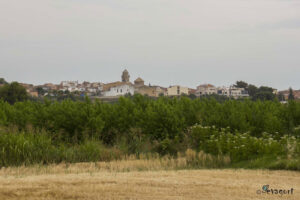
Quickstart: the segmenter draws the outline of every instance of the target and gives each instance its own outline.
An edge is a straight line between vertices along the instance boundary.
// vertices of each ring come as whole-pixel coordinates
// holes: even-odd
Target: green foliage
[[[163,140],[167,138],[173,139],[180,134],[184,127],[184,117],[178,113],[178,109],[172,104],[177,104],[177,99],[169,100],[165,98],[160,98],[159,100],[151,102],[145,110],[143,118],[141,125],[143,132],[147,134],[154,140]]]
[[[113,159],[120,159],[122,154],[119,150],[115,149],[108,149],[104,147],[100,141],[91,140],[87,140],[80,144],[70,146],[62,143],[55,145],[51,138],[47,134],[43,133],[35,133],[37,134],[23,132],[17,133],[10,133],[0,132],[0,167],[5,166],[15,166],[37,164],[44,164],[66,162],[84,162],[105,161],[109,161]]]
[[[36,89],[38,93],[39,96],[43,96],[46,92],[42,87],[37,87]]]
[[[282,158],[286,158],[290,157],[299,158],[300,154],[299,153],[300,140],[294,137],[290,137],[286,135],[278,138],[274,137],[267,133],[263,133],[263,137],[254,137],[247,133],[238,133],[240,132],[231,133],[229,129],[218,129],[214,127],[205,127],[198,125],[193,127],[190,132],[190,138],[192,146],[199,151],[203,151],[215,155],[229,155],[233,163],[236,163],[242,161],[252,160],[264,157],[275,157],[281,156]]]
[[[288,100],[294,100],[295,99],[294,96],[292,88],[289,88],[289,93]]]
[[[13,133],[7,134],[9,133],[0,133],[0,148],[1,146],[0,155],[0,166],[19,165],[26,164],[24,165],[35,163],[48,163],[55,162],[55,157],[56,149],[52,146],[50,138],[43,134],[36,135],[32,134],[18,133],[20,134]]]
[[[215,126],[218,128],[229,128],[231,132],[237,131],[244,132],[248,132],[252,136],[261,137],[263,132],[281,136],[287,134],[299,137],[299,132],[294,129],[300,125],[300,102],[292,101],[285,105],[275,101],[226,100],[222,102],[217,101],[213,98],[197,99],[192,100],[186,97],[174,98],[161,97],[157,100],[153,100],[147,97],[136,95],[128,98],[121,97],[117,103],[111,104],[99,102],[91,102],[88,98],[84,101],[77,101],[65,100],[61,102],[44,100],[44,102],[18,102],[12,105],[0,100],[0,125],[8,127],[15,126],[20,130],[24,130],[29,126],[36,130],[45,130],[51,133],[53,138],[59,138],[64,141],[73,142],[79,142],[92,137],[100,140],[107,144],[113,145],[118,139],[129,133],[131,129],[140,129],[142,134],[154,141],[161,141],[167,138],[172,140],[176,137],[182,139],[187,128],[197,123],[206,126]]]
[[[238,88],[248,88],[248,83],[247,83],[243,81],[236,81],[236,84],[234,86]]]
[[[6,80],[4,78],[0,78],[0,84],[7,84]]]
[[[258,89],[255,85],[249,84],[247,88],[247,89],[249,96],[254,97],[252,96],[256,96],[255,95],[258,91]]]
[[[285,101],[285,98],[283,94],[281,93],[279,93],[277,97],[279,101]]]
[[[9,84],[6,84],[0,88],[0,99],[4,99],[3,100],[8,102],[11,104],[13,104],[18,101],[24,101],[28,99],[28,96],[25,88],[18,83],[17,82],[13,82]]]
[[[277,101],[225,100],[220,101],[210,97],[199,99],[191,99],[185,96],[174,98],[160,97],[156,100],[140,95],[122,97],[116,102],[112,104],[97,101],[93,102],[87,98],[83,101],[64,100],[60,102],[47,100],[36,102],[31,101],[17,102],[13,104],[0,100],[0,128],[7,130],[14,126],[15,131],[4,131],[0,137],[0,150],[2,149],[2,158],[1,165],[21,164],[41,162],[48,163],[65,161],[72,162],[107,160],[120,157],[122,153],[126,154],[157,153],[161,155],[175,155],[179,152],[184,152],[189,148],[211,154],[216,158],[220,156],[229,156],[234,164],[248,160],[255,160],[259,163],[263,163],[260,158],[270,157],[276,161],[278,157],[285,159],[300,157],[300,103],[292,100],[285,105]],[[296,161],[286,163],[285,168],[297,168]],[[21,132],[18,134],[5,134],[9,132]],[[281,165],[274,161],[274,168]],[[44,145],[47,152],[42,149],[38,151]],[[107,151],[107,147],[115,150]],[[22,144],[26,144],[23,148]]]
[[[237,81],[235,85],[233,86],[240,88],[244,88],[248,93],[250,97],[254,100],[274,100],[276,96],[277,95],[273,94],[273,88],[264,86],[259,87],[259,88],[254,85],[246,83],[247,82],[241,81]]]
[[[154,144],[153,150],[161,155],[173,155],[173,156],[177,154],[177,152],[181,152],[185,150],[185,145],[184,147],[182,142],[181,144],[179,137],[177,136],[173,139],[165,138],[165,139]]]

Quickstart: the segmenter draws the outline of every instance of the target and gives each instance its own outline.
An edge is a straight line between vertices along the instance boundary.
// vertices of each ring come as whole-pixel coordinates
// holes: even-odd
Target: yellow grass
[[[148,159],[136,160],[128,158],[127,160],[95,163],[61,164],[57,165],[7,168],[0,169],[0,200],[47,199],[127,199],[168,199],[172,200],[183,199],[218,199],[222,200],[273,199],[300,199],[300,173],[291,171],[246,170],[172,170],[173,166],[185,165],[186,160],[183,158],[177,160],[167,159]],[[275,189],[287,189],[294,188],[294,195],[278,195],[256,194],[256,191],[266,184]]]
[[[88,172],[90,173],[106,171],[123,172],[135,171],[139,171],[168,170],[172,170],[185,169],[190,168],[196,165],[198,169],[200,167],[204,168],[207,166],[212,167],[216,167],[217,162],[223,166],[229,165],[231,159],[227,156],[220,156],[214,157],[201,151],[202,152],[196,153],[195,151],[188,149],[184,154],[178,153],[177,158],[170,156],[159,157],[159,154],[141,154],[138,160],[135,155],[123,156],[121,160],[116,160],[108,162],[96,162],[71,164],[47,165],[37,165],[33,167],[16,167],[2,168],[0,171],[0,175],[7,176],[24,176],[34,174],[36,175],[45,174],[85,173]]]

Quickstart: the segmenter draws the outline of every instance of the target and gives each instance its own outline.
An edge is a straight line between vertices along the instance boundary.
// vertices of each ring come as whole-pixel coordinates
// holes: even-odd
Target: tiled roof
[[[144,82],[144,80],[139,77],[133,82]]]
[[[106,91],[113,87],[124,85],[133,85],[129,82],[122,82],[118,81],[116,82],[108,83],[103,85],[103,90]]]
[[[198,87],[207,87],[205,88],[212,87],[216,87],[214,85],[210,84],[203,84]]]

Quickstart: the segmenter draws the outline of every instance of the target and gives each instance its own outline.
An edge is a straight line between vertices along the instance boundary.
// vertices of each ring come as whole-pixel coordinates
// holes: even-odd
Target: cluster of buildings
[[[278,93],[282,94],[285,100],[288,100],[290,92],[289,90],[285,90],[281,91]],[[293,90],[293,95],[295,99],[300,99],[300,90]]]
[[[145,85],[143,79],[139,77],[132,84],[130,81],[130,76],[127,70],[124,70],[121,77],[122,81],[115,82],[106,84],[103,85],[103,89],[102,96],[107,97],[121,96],[127,94],[132,94],[137,93],[154,97],[163,96],[171,96],[190,95],[194,95],[198,97],[202,96],[211,95],[213,94],[236,98],[245,97],[249,96],[247,92],[244,88],[237,88],[233,86],[227,87],[216,87],[210,84],[206,84],[198,86],[197,89],[190,88],[178,85],[171,86],[167,88],[162,87],[158,86]]]
[[[99,95],[102,90],[103,86],[103,83],[97,82],[92,83],[88,82],[79,83],[78,81],[62,81],[60,84],[56,85],[57,84],[48,83],[41,85],[33,86],[35,85],[29,84],[21,83],[22,86],[26,88],[27,92],[32,96],[38,97],[39,96],[48,96],[46,95],[54,96],[54,93],[58,93],[59,92],[63,93],[70,92],[68,93],[86,94],[90,96],[94,96]]]
[[[234,86],[224,87],[226,86],[220,87],[215,87],[214,85],[208,84],[202,84],[204,85],[199,85],[197,88],[196,93],[195,95],[199,97],[201,96],[210,95],[214,94],[219,95],[236,98],[245,97],[249,97],[249,95],[247,91],[243,88],[238,88]]]
[[[155,85],[146,85],[143,79],[139,77],[132,82],[130,82],[130,76],[128,71],[124,70],[121,77],[121,80],[119,81],[109,83],[93,82],[92,83],[88,82],[79,83],[78,81],[63,81],[57,85],[51,83],[47,83],[43,85],[36,86],[29,84],[22,84],[27,90],[27,92],[33,96],[49,95],[53,96],[54,94],[59,92],[64,93],[68,92],[73,93],[80,95],[96,96],[102,98],[109,98],[123,96],[127,94],[132,94],[138,93],[143,95],[147,95],[151,97],[168,96],[193,95],[197,97],[215,94],[234,98],[247,97],[249,96],[244,88],[238,88],[233,86],[227,87],[215,87],[214,85],[208,84],[199,85],[196,89],[182,86],[178,85],[167,87],[168,88]]]
[[[162,86],[157,86],[145,85],[144,80],[140,77],[135,80],[133,84],[130,81],[130,76],[127,70],[124,70],[121,77],[121,81],[120,81],[104,84],[102,94],[103,97],[109,97],[122,96],[127,94],[131,94],[132,95],[136,93],[137,93],[154,97],[157,97],[161,95],[166,95],[166,88],[160,87]]]
[[[89,83],[91,82],[86,82],[86,81],[80,84],[78,81],[62,81],[60,85],[58,85],[57,90],[63,91],[63,92],[67,91],[72,92],[76,92],[92,94],[100,94],[103,88],[103,83],[97,82]]]

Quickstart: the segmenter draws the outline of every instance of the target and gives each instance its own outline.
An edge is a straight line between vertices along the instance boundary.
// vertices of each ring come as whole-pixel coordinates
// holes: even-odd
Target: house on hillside
[[[289,90],[285,90],[283,91],[277,92],[283,95],[285,100],[288,100],[289,94]],[[293,94],[295,99],[300,99],[300,90],[293,90]]]
[[[196,96],[199,96],[197,97],[207,95],[217,94],[217,89],[214,85],[208,84],[202,84],[203,85],[199,85],[197,88],[196,92]]]
[[[47,83],[41,86],[43,89],[43,90],[48,91],[53,90],[57,90],[58,88],[58,86],[54,84],[50,83]]]
[[[191,95],[196,95],[196,89],[190,88],[188,88],[188,94]]]
[[[177,85],[173,86],[169,86],[171,87],[167,88],[167,95],[170,96],[179,96],[183,94],[184,94],[188,95],[189,91],[188,87],[184,87]]]
[[[232,86],[229,87],[230,97],[236,98],[234,99],[245,97],[249,97],[248,92],[243,88],[239,88]]]
[[[217,87],[216,91],[217,89],[217,94],[220,95],[229,97],[230,95],[230,91],[228,87],[223,86],[221,87]]]

